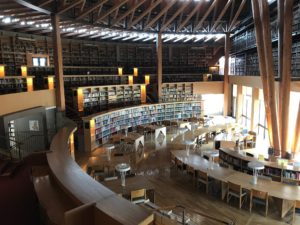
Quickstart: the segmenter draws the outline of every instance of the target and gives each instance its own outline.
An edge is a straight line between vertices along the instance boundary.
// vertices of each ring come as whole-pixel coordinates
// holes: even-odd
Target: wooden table
[[[124,197],[128,199],[130,199],[131,190],[132,191],[142,189],[146,189],[146,193],[147,197],[150,201],[154,203],[155,201],[155,196],[154,187],[151,182],[150,182],[143,176],[133,176],[135,177],[130,177],[126,178],[126,186],[124,187],[121,186],[121,182],[120,179],[113,180],[109,181],[105,181],[101,183],[111,190],[118,194],[120,194]]]
[[[214,165],[213,170],[209,169],[209,163],[206,159],[202,158],[198,155],[194,154],[187,155],[185,151],[172,151],[172,154],[179,160],[185,164],[191,167],[195,170],[200,170],[207,173],[209,176],[222,182],[222,199],[224,199],[226,192],[226,184],[228,181],[242,186],[242,188],[249,190],[254,189],[265,192],[268,192],[270,197],[274,197],[276,200],[278,208],[279,208],[281,217],[284,217],[291,208],[294,207],[296,201],[300,201],[300,187],[288,185],[280,182],[258,179],[257,184],[251,183],[252,175],[247,174],[230,169]]]
[[[134,150],[137,151],[141,143],[144,148],[144,135],[139,134],[139,133],[132,132],[127,135],[127,136],[123,134],[118,134],[112,135],[110,139],[113,143],[118,142],[120,142],[122,140],[127,143],[133,143],[134,147]]]

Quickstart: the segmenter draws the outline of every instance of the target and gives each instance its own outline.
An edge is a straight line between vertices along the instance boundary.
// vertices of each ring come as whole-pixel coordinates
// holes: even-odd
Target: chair
[[[245,196],[244,201],[246,197],[246,192],[243,192],[241,185],[238,185],[231,182],[228,182],[227,195],[227,202],[228,204],[232,196],[233,197],[238,198],[239,200],[239,208],[241,208],[243,203],[243,196],[244,198]]]
[[[184,164],[183,163],[183,162],[176,158],[175,159],[175,163],[176,169],[184,170],[185,168]]]
[[[268,210],[268,192],[264,192],[253,189],[251,189],[250,198],[250,205],[249,210],[251,214],[253,203],[262,204],[260,205],[265,205],[265,216],[267,216]]]
[[[137,190],[131,191],[130,199],[132,203],[133,202],[135,204],[144,203],[146,200],[146,190],[144,189],[141,189]]]
[[[209,178],[207,173],[199,170],[197,172],[197,188],[199,187],[199,183],[201,183],[205,185],[206,187],[206,192],[208,195],[209,189],[209,185],[211,182],[211,180]]]
[[[250,131],[247,133],[250,135],[245,138],[245,147],[249,146],[250,144],[251,148],[254,148],[256,145],[256,132],[252,131]]]
[[[187,165],[186,170],[188,175],[192,175],[192,179],[194,180],[195,176],[195,171],[193,167]]]

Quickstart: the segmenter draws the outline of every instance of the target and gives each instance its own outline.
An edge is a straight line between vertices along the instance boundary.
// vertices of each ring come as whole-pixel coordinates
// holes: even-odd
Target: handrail
[[[219,222],[223,224],[231,225],[235,225],[236,223],[236,218],[232,219],[228,218],[230,220],[229,222],[213,217],[198,211],[186,206],[180,205],[181,204],[177,205],[169,206],[165,207],[161,207],[154,209],[154,211],[169,210],[175,209],[177,208],[181,208],[183,211],[183,215],[182,222],[184,225],[185,217],[185,210],[188,210],[194,213],[209,219],[214,221]]]

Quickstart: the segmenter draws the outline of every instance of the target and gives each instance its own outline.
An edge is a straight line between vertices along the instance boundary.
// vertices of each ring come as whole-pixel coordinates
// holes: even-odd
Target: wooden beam
[[[294,136],[292,146],[293,153],[299,153],[300,151],[300,134],[299,136],[300,132],[300,103],[299,101],[298,112],[296,122],[294,133]]]
[[[52,13],[50,11],[37,6],[26,1],[22,0],[15,0],[15,2],[17,2],[19,4],[38,12],[43,13],[49,15]]]
[[[100,7],[108,1],[109,0],[99,0],[98,2],[85,11],[83,12],[75,18],[75,20],[79,20],[83,18],[90,13]]]
[[[158,92],[158,96],[159,102],[162,96],[162,34],[160,33],[157,34],[156,45],[156,49],[157,67],[157,74]]]
[[[56,83],[56,89],[55,87],[56,93],[56,105],[58,110],[61,111],[65,111],[65,96],[64,89],[63,68],[62,47],[60,32],[59,20],[59,16],[52,13],[51,17],[53,30],[53,41],[54,67]]]
[[[260,2],[259,0],[260,8],[260,15],[262,27],[264,43],[264,45],[263,49],[265,53],[265,61],[268,87],[269,95],[269,104],[271,113],[271,117],[273,141],[273,146],[275,151],[275,155],[280,155],[280,138],[278,126],[278,119],[277,117],[278,113],[278,109],[276,103],[275,81],[274,72],[273,61],[272,50],[271,35],[270,22],[269,5],[267,1],[268,0],[261,0]]]
[[[82,3],[83,1],[84,0],[79,0],[77,1],[76,1],[70,4],[66,5],[59,9],[58,10],[56,14],[59,15],[71,9],[72,8],[73,8],[78,5]]]
[[[230,25],[228,30],[231,31],[232,31],[233,27],[234,27],[239,16],[241,12],[244,7],[244,6],[247,1],[248,0],[243,0],[240,5]]]
[[[253,15],[255,32],[256,36],[256,40],[258,56],[260,75],[262,81],[263,91],[265,110],[268,129],[269,140],[270,142],[270,146],[273,146],[273,132],[271,120],[271,113],[269,105],[269,99],[268,82],[266,74],[265,55],[264,50],[263,52],[264,44],[263,37],[261,19],[260,21],[259,7],[258,3],[256,0],[252,0],[252,11]]]
[[[194,28],[194,31],[198,30],[202,25],[203,23],[211,12],[213,8],[214,8],[218,1],[219,0],[214,0],[214,2],[210,5],[208,9],[202,18]]]
[[[122,15],[115,20],[113,21],[111,26],[114,26],[115,25],[125,18],[130,14],[134,12],[137,8],[141,6],[146,0],[142,0],[140,1],[136,1],[136,5],[135,3],[132,8],[129,10],[128,10]]]
[[[214,24],[212,28],[211,29],[212,31],[215,30],[218,25],[220,21],[223,17],[229,6],[231,5],[232,1],[233,0],[228,0],[225,6],[222,10],[220,14]]]
[[[167,13],[167,12],[176,2],[176,0],[170,0],[170,2],[168,2],[168,3],[154,18],[145,26],[144,30],[146,30],[152,26],[160,17],[166,13]]]
[[[283,38],[284,42],[283,49],[283,54],[282,74],[282,78],[280,83],[279,104],[279,112],[280,110],[279,116],[281,135],[281,155],[284,156],[286,155],[286,152],[289,148],[289,142],[288,144],[289,136],[289,116],[290,100],[291,74],[292,52],[292,34],[293,26],[292,28],[293,22],[293,0],[285,1],[284,8],[284,22],[283,29],[284,27]]]
[[[131,22],[133,23],[129,23],[129,27],[131,27],[138,23],[139,21],[143,19],[145,15],[146,15],[154,9],[162,0],[157,0],[156,2],[152,4],[141,14],[134,20]]]
[[[46,6],[47,5],[54,1],[55,0],[43,0],[37,5],[40,7]]]
[[[189,21],[190,23],[190,20],[195,13],[198,12],[199,12],[199,11],[201,7],[204,3],[206,1],[200,1],[189,14],[185,20],[181,23],[179,25],[177,29],[176,28],[176,32],[179,32]]]
[[[228,102],[229,100],[229,61],[230,43],[230,34],[228,33],[226,33],[225,40],[225,49],[224,47],[225,53],[224,71],[224,83],[223,81],[224,87],[224,108],[223,112],[224,116],[227,116],[229,112]]]
[[[184,2],[182,6],[179,7],[179,8],[166,23],[165,22],[160,30],[160,32],[162,32],[167,28],[169,24],[173,22],[176,17],[182,12],[183,12],[190,3],[191,2],[193,1],[191,0],[187,0],[189,1]]]
[[[127,0],[122,0],[122,1],[115,5],[105,13],[97,18],[96,18],[94,22],[97,23],[97,22],[102,20],[112,13],[127,2],[129,1]]]

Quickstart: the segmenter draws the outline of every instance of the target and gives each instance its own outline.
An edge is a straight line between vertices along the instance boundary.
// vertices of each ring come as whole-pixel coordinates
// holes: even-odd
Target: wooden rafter
[[[229,27],[228,30],[231,31],[235,25],[238,18],[241,12],[244,7],[244,6],[247,1],[248,0],[243,0],[240,5],[234,17],[231,22]]]
[[[55,0],[45,0],[47,1],[43,0],[39,2],[41,3],[38,4],[39,7],[43,7],[49,4]]]
[[[84,7],[86,3],[86,0],[83,0],[80,10],[80,12],[83,12]]]
[[[163,25],[161,29],[159,30],[162,32],[167,28],[169,24],[173,22],[176,17],[185,10],[188,5],[193,1],[191,0],[187,0],[189,1],[184,2],[182,6],[180,7],[179,8],[166,23],[163,23]]]
[[[148,8],[134,20],[130,23],[129,22],[129,27],[131,27],[138,23],[138,22],[144,18],[144,16],[151,12],[155,7],[159,5],[162,0],[157,0],[157,1],[149,6],[149,8]]]
[[[203,23],[211,12],[213,8],[214,8],[218,1],[219,0],[214,0],[214,2],[210,5],[208,9],[204,15],[198,23],[194,28],[194,31],[198,30],[202,25]]]
[[[230,24],[233,18],[233,15],[236,3],[236,0],[233,0],[232,5],[230,12],[230,17],[228,23],[229,21],[229,25]]]
[[[189,14],[185,20],[181,23],[180,24],[176,30],[176,32],[178,32],[189,22],[193,15],[197,12],[199,12],[200,7],[203,5],[204,1],[200,1],[196,6]]]
[[[112,8],[102,15],[101,15],[97,18],[95,19],[95,23],[102,20],[108,16],[116,10],[123,5],[129,1],[127,0],[122,0],[122,1],[112,7]]]
[[[163,15],[176,3],[176,0],[170,0],[170,2],[168,2],[166,6],[147,24],[144,29],[145,30],[149,28]]]
[[[75,20],[79,20],[83,18],[87,15],[100,7],[108,1],[109,0],[99,0],[98,2],[89,8],[85,11],[83,12],[75,18]]]
[[[58,15],[59,15],[67,11],[83,2],[83,0],[78,0],[70,4],[62,6],[56,13]]]
[[[233,0],[228,0],[225,6],[222,10],[220,14],[214,24],[211,29],[212,31],[216,29],[220,21],[223,17],[229,6],[231,5],[232,1]]]
[[[124,14],[117,18],[113,21],[111,26],[113,26],[117,24],[122,20],[132,13],[146,1],[147,0],[140,0],[142,1],[138,1],[134,2],[137,3],[133,5],[131,9],[126,11]]]
[[[26,1],[22,0],[15,0],[15,2],[17,2],[19,4],[31,9],[39,12],[42,13],[49,15],[52,13],[50,11],[37,6]]]

